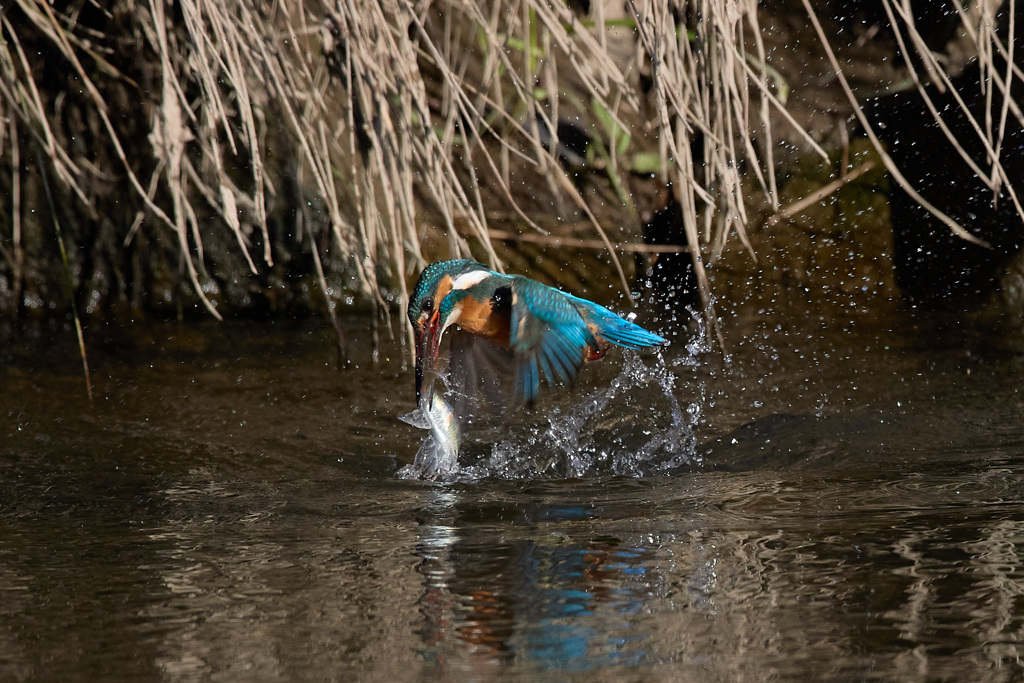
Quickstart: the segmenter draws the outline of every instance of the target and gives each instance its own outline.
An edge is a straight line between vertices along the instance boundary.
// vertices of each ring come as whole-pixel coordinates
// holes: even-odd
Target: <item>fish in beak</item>
[[[418,405],[416,410],[399,418],[404,422],[418,428],[430,430],[430,434],[421,446],[415,457],[414,463],[405,467],[399,471],[398,476],[405,479],[425,479],[435,481],[455,481],[459,475],[458,456],[461,440],[461,430],[458,418],[435,384],[426,389],[430,393],[429,406]]]

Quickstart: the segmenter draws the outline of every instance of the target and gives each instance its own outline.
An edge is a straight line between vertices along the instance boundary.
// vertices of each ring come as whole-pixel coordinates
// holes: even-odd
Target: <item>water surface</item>
[[[805,309],[800,315],[753,318],[730,341],[730,363],[711,351],[692,358],[680,342],[642,366],[672,379],[622,374],[622,355],[590,368],[573,394],[543,404],[502,433],[478,435],[466,448],[484,478],[446,485],[396,479],[425,434],[396,419],[413,408],[412,375],[397,344],[384,346],[379,368],[370,368],[366,319],[349,321],[352,367],[335,370],[330,330],[303,325],[156,325],[88,330],[97,400],[89,406],[69,332],[8,351],[0,380],[0,680],[192,681],[415,680],[745,681],[780,680],[1004,681],[1024,678],[1024,358],[1014,340],[903,310],[879,320],[822,318]],[[585,402],[608,397],[614,382],[627,386],[589,414]],[[642,463],[629,454],[662,437]]]

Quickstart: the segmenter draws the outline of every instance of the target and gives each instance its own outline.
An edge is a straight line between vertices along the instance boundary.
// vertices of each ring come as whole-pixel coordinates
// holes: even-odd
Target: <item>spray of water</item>
[[[476,467],[491,476],[514,479],[553,478],[575,478],[600,475],[653,476],[664,474],[682,467],[698,465],[695,436],[692,425],[700,413],[694,406],[684,411],[674,394],[675,378],[660,356],[652,367],[648,367],[636,352],[626,352],[622,371],[609,387],[592,394],[565,411],[554,409],[547,418],[548,426],[530,426],[514,432],[493,446],[491,455],[484,465]]]
[[[398,474],[402,477],[445,482],[478,480],[489,477],[522,480],[616,475],[638,477],[664,475],[683,468],[700,467],[693,426],[699,421],[703,395],[683,408],[675,396],[676,378],[659,350],[649,366],[637,352],[626,350],[622,370],[607,388],[594,392],[566,409],[553,408],[546,415],[546,423],[505,424],[498,440],[490,445],[490,452],[473,465],[460,467],[446,430],[435,425],[451,424],[441,419],[429,420],[432,415],[424,406],[403,419],[412,425],[432,429],[412,464]],[[697,356],[707,351],[704,329],[697,315],[697,332],[686,345],[686,352],[671,360],[672,369],[695,365]],[[436,395],[433,412],[450,410],[443,400],[439,409]],[[454,401],[458,398],[451,391],[446,396]]]

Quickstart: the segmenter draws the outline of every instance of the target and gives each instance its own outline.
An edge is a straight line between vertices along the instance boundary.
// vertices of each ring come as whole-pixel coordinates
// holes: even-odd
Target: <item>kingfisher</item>
[[[647,349],[667,343],[665,339],[619,316],[607,308],[522,276],[497,273],[472,259],[432,263],[422,273],[410,299],[408,315],[415,331],[416,355],[416,392],[418,404],[421,396],[425,363],[436,363],[442,338],[448,329],[457,326],[461,334],[509,351],[515,371],[515,396],[518,403],[531,405],[539,394],[542,375],[548,385],[569,384],[575,379],[584,363],[601,359],[613,345],[635,350]]]

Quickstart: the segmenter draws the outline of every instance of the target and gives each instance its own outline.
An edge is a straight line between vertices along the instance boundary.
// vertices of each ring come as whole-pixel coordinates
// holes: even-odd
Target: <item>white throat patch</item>
[[[451,326],[458,324],[463,308],[463,301],[459,301],[453,306],[444,326],[440,333],[442,335]]]

